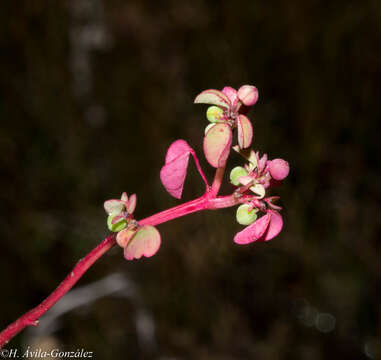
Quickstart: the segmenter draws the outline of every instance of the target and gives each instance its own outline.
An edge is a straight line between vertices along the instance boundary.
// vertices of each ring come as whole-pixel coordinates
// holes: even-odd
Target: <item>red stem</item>
[[[42,303],[19,318],[0,333],[0,350],[11,339],[27,326],[37,326],[39,318],[46,312],[69,291],[84,274],[97,260],[115,245],[115,236],[111,235],[104,240],[85,257],[79,261],[70,273],[60,284]],[[243,201],[243,197],[239,198],[233,195],[220,197],[216,197],[221,184],[221,180],[224,172],[224,168],[220,168],[216,170],[216,175],[211,189],[202,196],[196,199],[158,213],[139,221],[139,225],[156,225],[199,211],[208,209],[210,210],[229,207],[233,206]]]
[[[141,220],[139,222],[140,225],[152,225],[152,226],[160,224],[195,212],[204,210],[208,208],[208,199],[206,194],[201,197],[185,203],[169,209],[163,211]]]
[[[54,291],[39,305],[23,315],[0,333],[0,349],[11,339],[27,326],[38,326],[38,319],[47,311],[64,295],[69,291],[82,276],[95,262],[97,260],[115,245],[115,236],[111,235],[104,240],[85,257],[79,261],[73,269]]]
[[[191,148],[191,153],[193,157],[198,171],[204,182],[206,186],[206,191],[208,191],[209,187],[210,187],[205,175],[202,169],[197,156],[194,150],[192,149]]]
[[[217,168],[214,179],[212,184],[211,191],[211,195],[212,197],[216,197],[220,189],[225,171],[225,166]]]

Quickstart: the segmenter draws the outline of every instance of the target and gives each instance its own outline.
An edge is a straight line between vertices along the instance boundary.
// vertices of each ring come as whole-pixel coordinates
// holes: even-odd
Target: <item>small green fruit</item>
[[[230,180],[233,185],[237,186],[241,185],[240,184],[238,180],[241,176],[247,176],[248,174],[248,173],[245,168],[239,166],[234,168],[233,168],[230,174]]]
[[[211,106],[209,107],[208,108],[206,114],[208,120],[213,123],[217,122],[221,119],[223,115],[223,111],[220,107],[216,106]]]
[[[122,230],[127,226],[127,222],[125,219],[121,218],[117,221],[114,223],[112,223],[113,220],[115,216],[120,216],[117,214],[112,214],[108,216],[107,220],[107,224],[110,231],[114,232],[118,232]]]
[[[243,204],[238,207],[236,214],[236,218],[238,223],[242,225],[249,225],[253,223],[257,218],[257,209],[251,209],[249,205],[247,204]]]

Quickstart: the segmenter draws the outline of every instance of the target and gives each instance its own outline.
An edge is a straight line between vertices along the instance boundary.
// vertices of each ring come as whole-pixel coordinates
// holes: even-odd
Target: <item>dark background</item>
[[[126,263],[120,249],[113,249],[80,280],[75,289],[84,289],[82,304],[76,295],[63,301],[73,309],[57,316],[49,330],[24,331],[9,344],[8,348],[38,347],[94,351],[96,359],[136,359],[381,359],[381,228],[380,115],[381,17],[379,0],[349,1],[151,1],[86,0],[1,2],[0,10],[0,174],[1,328],[43,300],[71,270],[74,264],[107,235],[103,200],[119,196],[122,191],[138,193],[137,219],[142,218],[179,203],[168,195],[160,184],[159,173],[169,143],[183,137],[197,150],[210,179],[212,173],[201,152],[206,107],[192,105],[194,97],[203,89],[255,84],[261,97],[250,115],[255,127],[255,149],[289,160],[292,173],[278,193],[283,197],[285,227],[274,241],[239,247],[233,243],[234,234],[241,228],[236,222],[234,209],[196,214],[158,226],[164,241],[156,257]],[[184,200],[201,195],[203,186],[192,165],[185,187]],[[96,283],[103,279],[95,299],[87,285]],[[241,160],[234,154],[229,169]],[[109,276],[115,275],[121,285],[120,290]]]

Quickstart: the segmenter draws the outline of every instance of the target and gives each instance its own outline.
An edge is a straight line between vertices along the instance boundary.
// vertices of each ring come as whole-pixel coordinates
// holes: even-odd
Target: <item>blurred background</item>
[[[249,115],[254,123],[254,147],[274,158],[281,157],[290,161],[291,173],[284,186],[274,192],[281,195],[285,225],[281,234],[271,242],[240,246],[233,244],[234,234],[242,228],[235,220],[235,209],[195,214],[158,226],[164,241],[156,257],[127,263],[120,249],[114,248],[81,279],[75,288],[42,319],[40,327],[20,333],[7,348],[34,348],[93,351],[96,359],[263,359],[381,359],[381,230],[380,107],[381,25],[380,1],[268,1],[250,0],[224,1],[73,0],[57,1],[2,1],[0,13],[0,220],[1,328],[41,302],[74,267],[75,263],[107,235],[103,200],[120,196],[123,191],[138,193],[137,220],[179,203],[163,189],[158,176],[169,144],[180,137],[187,140],[197,151],[209,178],[214,174],[203,158],[201,143],[206,122],[205,106],[193,105],[193,99],[202,89],[255,84],[261,97]],[[192,163],[182,198],[186,201],[202,194],[203,185]],[[235,153],[229,161],[229,169],[242,161]]]

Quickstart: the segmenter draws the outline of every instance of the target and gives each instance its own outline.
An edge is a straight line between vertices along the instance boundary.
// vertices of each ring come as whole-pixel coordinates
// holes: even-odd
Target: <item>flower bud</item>
[[[118,219],[116,222],[112,223],[114,218],[115,217],[120,215],[117,214],[112,214],[108,216],[107,221],[107,225],[110,231],[114,232],[118,232],[122,230],[126,227],[127,223],[127,221],[123,218]]]
[[[247,176],[248,174],[247,170],[245,168],[238,166],[234,168],[233,168],[230,174],[230,180],[233,185],[238,186],[240,185],[240,182],[238,180],[239,178],[243,176]]]
[[[289,172],[289,166],[288,162],[282,159],[275,159],[271,161],[270,161],[268,165],[268,168],[272,178],[276,180],[282,180],[288,176]]]
[[[257,218],[257,211],[259,210],[251,208],[248,204],[243,204],[238,207],[236,214],[236,218],[238,223],[242,225],[249,225],[253,223]]]
[[[208,108],[206,114],[208,120],[212,123],[218,122],[222,117],[223,115],[223,111],[220,107],[216,106],[211,106],[209,107]]]
[[[238,93],[238,97],[243,104],[247,106],[251,106],[253,105],[257,102],[258,98],[258,91],[256,87],[254,86],[248,85],[244,85],[239,88]]]

